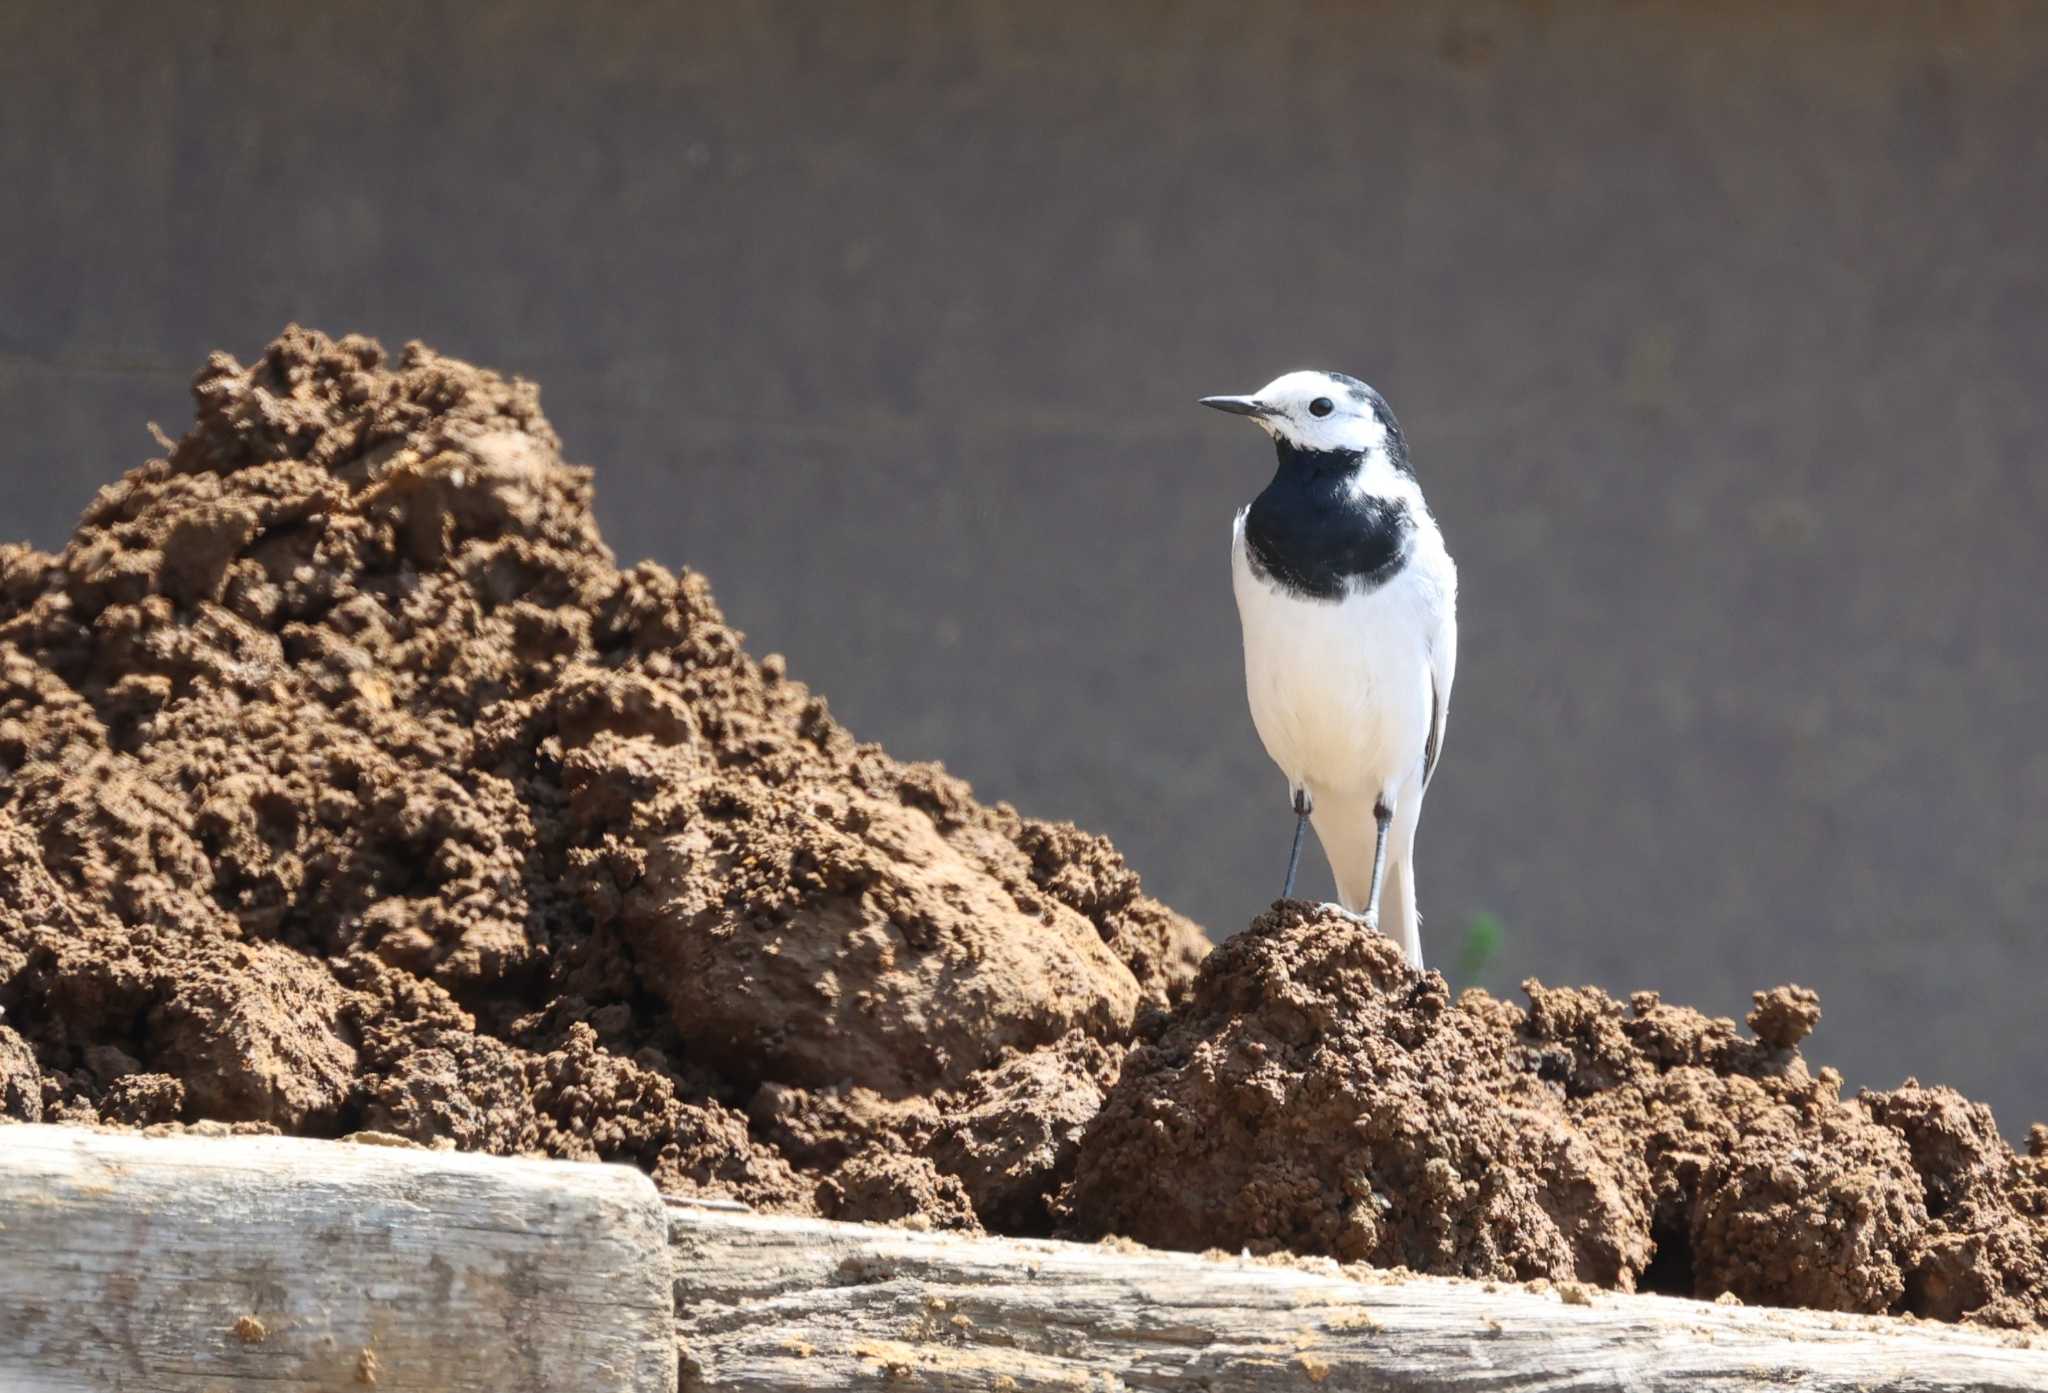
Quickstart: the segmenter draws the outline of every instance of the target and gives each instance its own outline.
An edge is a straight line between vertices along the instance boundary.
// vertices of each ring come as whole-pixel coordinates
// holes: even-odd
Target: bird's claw
[[[1361,913],[1351,910],[1336,901],[1326,901],[1319,905],[1320,909],[1334,912],[1375,932],[1379,932],[1378,914]]]

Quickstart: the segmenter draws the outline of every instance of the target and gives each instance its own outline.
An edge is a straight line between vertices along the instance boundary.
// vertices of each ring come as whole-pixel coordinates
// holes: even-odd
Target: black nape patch
[[[1392,462],[1397,469],[1412,476],[1414,472],[1409,457],[1404,435],[1389,405],[1381,393],[1362,381],[1343,373],[1332,372],[1327,374],[1331,380],[1342,385],[1348,398],[1355,404],[1366,406],[1385,431]]]
[[[1366,457],[1355,451],[1308,451],[1285,441],[1276,441],[1279,467],[1272,481],[1248,509],[1245,525],[1246,555],[1254,573],[1301,597],[1335,601],[1350,591],[1376,589],[1401,571],[1411,550],[1415,523],[1402,501],[1355,493],[1353,482]]]

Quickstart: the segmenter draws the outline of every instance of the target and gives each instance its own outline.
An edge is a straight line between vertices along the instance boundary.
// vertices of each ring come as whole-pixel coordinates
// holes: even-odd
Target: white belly
[[[1249,707],[1264,747],[1292,785],[1305,787],[1320,801],[1327,795],[1373,798],[1419,781],[1432,718],[1429,640],[1434,601],[1418,566],[1411,564],[1375,591],[1333,602],[1293,597],[1253,574],[1246,555],[1241,517],[1233,544],[1233,581],[1243,630]]]

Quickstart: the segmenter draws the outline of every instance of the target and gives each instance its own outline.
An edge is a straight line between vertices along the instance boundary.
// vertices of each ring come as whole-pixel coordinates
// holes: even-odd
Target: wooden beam
[[[754,1393],[852,1389],[1043,1390],[1205,1390],[1209,1393],[1619,1389],[1642,1393],[1712,1393],[1716,1390],[1952,1390],[1956,1393],[2048,1390],[2048,1350],[2016,1347],[2019,1337],[1922,1322],[1745,1307],[1590,1290],[1341,1272],[1328,1261],[1283,1265],[1100,1245],[976,1238],[744,1213],[671,1202],[683,1388]]]
[[[730,1205],[661,1203],[644,1177],[626,1169],[273,1138],[150,1137],[46,1127],[0,1126],[0,1388],[9,1393],[174,1393],[242,1389],[669,1393],[681,1343],[684,1387],[705,1390],[941,1389],[958,1390],[1380,1390],[1575,1389],[2048,1390],[2048,1353],[2017,1337],[1918,1322],[1748,1308],[1601,1292],[1344,1272],[1324,1261],[1282,1264],[1094,1245],[978,1238],[753,1214]]]
[[[0,1388],[9,1393],[197,1393],[256,1388],[344,1393],[671,1393],[677,1379],[665,1220],[659,1196],[645,1175],[624,1167],[494,1158],[450,1152],[269,1137],[153,1137],[46,1126],[0,1125]]]

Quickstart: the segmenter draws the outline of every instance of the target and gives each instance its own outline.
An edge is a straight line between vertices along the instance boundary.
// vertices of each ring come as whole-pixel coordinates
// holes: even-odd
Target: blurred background
[[[2048,396],[2048,6],[2026,3],[924,4],[0,4],[0,534],[57,547],[94,489],[153,452],[145,422],[183,430],[189,378],[216,346],[249,359],[287,321],[432,345],[537,380],[572,458],[597,467],[600,516],[619,555],[701,568],[757,653],[782,650],[860,735],[970,777],[982,795],[1111,834],[1159,895],[1226,936],[1278,891],[1292,817],[1247,717],[1226,553],[1229,519],[1272,471],[1262,436],[1192,404],[1304,365],[1349,370],[1387,392],[1462,571],[1462,655],[1447,748],[1418,844],[1426,950],[1461,981],[1599,983],[1740,1016],[1753,989],[1794,980],[1820,989],[1828,1016],[1807,1051],[1873,1087],[1913,1074],[1991,1101],[2009,1135],[2048,1115],[2048,745]]]

